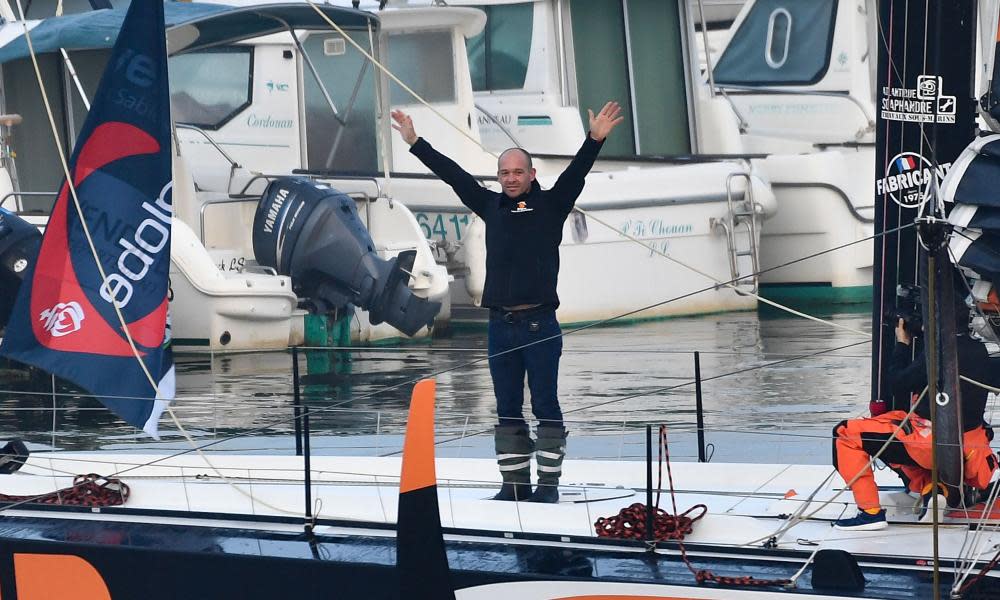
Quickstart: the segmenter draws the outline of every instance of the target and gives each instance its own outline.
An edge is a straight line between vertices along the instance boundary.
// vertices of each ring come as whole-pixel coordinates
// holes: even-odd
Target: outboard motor
[[[30,266],[37,258],[41,242],[41,234],[36,227],[5,209],[0,208],[0,331],[5,327],[9,319],[20,285]]]
[[[368,311],[372,325],[386,322],[411,337],[424,326],[430,326],[442,305],[414,295],[407,285],[417,251],[405,251],[389,261],[378,257],[371,237],[360,219],[353,199],[325,184],[298,177],[281,177],[269,184],[256,211],[253,229],[253,248],[258,263],[276,269],[279,274],[291,276],[294,291],[306,300],[304,305],[316,313],[327,314],[354,304]]]

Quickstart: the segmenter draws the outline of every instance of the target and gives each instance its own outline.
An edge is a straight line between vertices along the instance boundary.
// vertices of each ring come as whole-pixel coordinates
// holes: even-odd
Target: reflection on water
[[[566,332],[560,378],[560,396],[570,429],[577,435],[617,431],[644,423],[669,423],[677,430],[692,430],[694,421],[693,351],[700,351],[706,424],[709,432],[828,432],[836,421],[867,409],[870,373],[869,344],[857,334],[794,317],[735,313]],[[483,431],[494,420],[494,401],[485,356],[485,331],[469,331],[425,344],[343,351],[301,351],[302,401],[311,407],[328,409],[313,416],[312,429],[322,435],[399,434],[404,423],[411,382],[437,372],[438,422],[460,431]],[[229,356],[184,356],[177,359],[179,397],[173,408],[184,426],[200,437],[223,436],[260,428],[254,435],[283,436],[291,433],[293,392],[290,353],[264,353]],[[29,441],[69,449],[92,449],[144,438],[104,411],[95,401],[72,396],[66,385],[59,385],[54,401],[50,376],[37,372],[25,373],[0,362],[0,438],[18,435]],[[870,318],[868,311],[822,315],[837,323],[868,332]],[[853,345],[857,345],[808,359],[784,361],[791,357]],[[160,427],[169,439],[174,426],[166,417]]]

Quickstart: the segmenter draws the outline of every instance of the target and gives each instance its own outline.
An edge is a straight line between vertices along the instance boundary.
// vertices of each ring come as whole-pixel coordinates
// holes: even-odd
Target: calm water
[[[870,376],[869,344],[860,335],[794,317],[760,315],[750,312],[587,329],[566,335],[560,377],[560,397],[577,450],[595,455],[641,453],[635,438],[644,423],[668,423],[687,454],[694,454],[692,430],[695,422],[694,351],[700,352],[707,437],[717,445],[717,455],[729,459],[762,459],[779,447],[786,459],[827,460],[829,441],[822,439],[839,419],[866,411]],[[412,381],[445,370],[437,378],[439,438],[482,432],[493,423],[494,402],[485,359],[485,344],[485,330],[460,332],[449,338],[401,347],[301,352],[302,396],[306,405],[323,411],[313,415],[314,449],[350,446],[385,449],[398,443]],[[226,447],[253,451],[291,448],[293,390],[290,353],[264,353],[221,357],[185,356],[178,358],[178,395],[174,412],[194,437],[206,441],[242,434]],[[131,448],[152,443],[107,413],[91,400],[63,394],[70,391],[59,386],[54,399],[49,376],[17,370],[7,364],[0,377],[0,438],[19,436],[38,445],[63,449]],[[868,311],[819,315],[855,329],[871,330]],[[172,423],[165,417],[162,423],[164,445],[183,448]],[[480,435],[460,443],[489,450],[490,436]],[[792,361],[788,358],[821,352],[819,356]],[[586,440],[605,440],[592,446]]]

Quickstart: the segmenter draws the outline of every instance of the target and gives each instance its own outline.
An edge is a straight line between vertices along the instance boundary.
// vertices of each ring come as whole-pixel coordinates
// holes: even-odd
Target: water
[[[573,443],[570,451],[589,456],[640,456],[642,452],[641,425],[667,423],[682,456],[694,457],[695,392],[693,351],[700,351],[707,439],[714,444],[717,460],[829,461],[829,431],[838,420],[866,412],[870,385],[870,346],[864,336],[795,317],[747,312],[586,329],[566,335],[560,375],[560,396]],[[485,330],[460,332],[449,338],[398,347],[301,352],[302,400],[318,412],[312,416],[313,449],[322,452],[351,447],[360,452],[387,451],[399,446],[412,381],[437,373],[438,439],[488,432],[494,420],[494,401],[485,356]],[[173,408],[184,427],[200,442],[241,436],[223,447],[245,451],[292,451],[292,385],[290,353],[262,353],[230,356],[184,356],[177,359],[179,397]],[[49,375],[18,370],[7,364],[0,374],[0,438],[18,436],[38,446],[72,450],[150,448],[150,440],[106,412],[93,400],[65,394],[72,391],[60,384],[54,399]],[[821,314],[831,322],[870,332],[869,311]],[[483,434],[458,442],[462,453],[489,455],[491,437]],[[166,416],[161,425],[165,447],[188,448]],[[809,353],[818,356],[789,360]]]

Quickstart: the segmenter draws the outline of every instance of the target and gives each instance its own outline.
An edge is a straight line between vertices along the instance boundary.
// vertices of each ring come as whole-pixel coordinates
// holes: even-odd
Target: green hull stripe
[[[871,285],[836,287],[825,284],[761,284],[759,294],[766,299],[781,303],[806,304],[852,304],[871,303],[873,290]]]
[[[545,126],[552,125],[552,121],[550,117],[546,116],[518,116],[517,123],[518,126]]]

